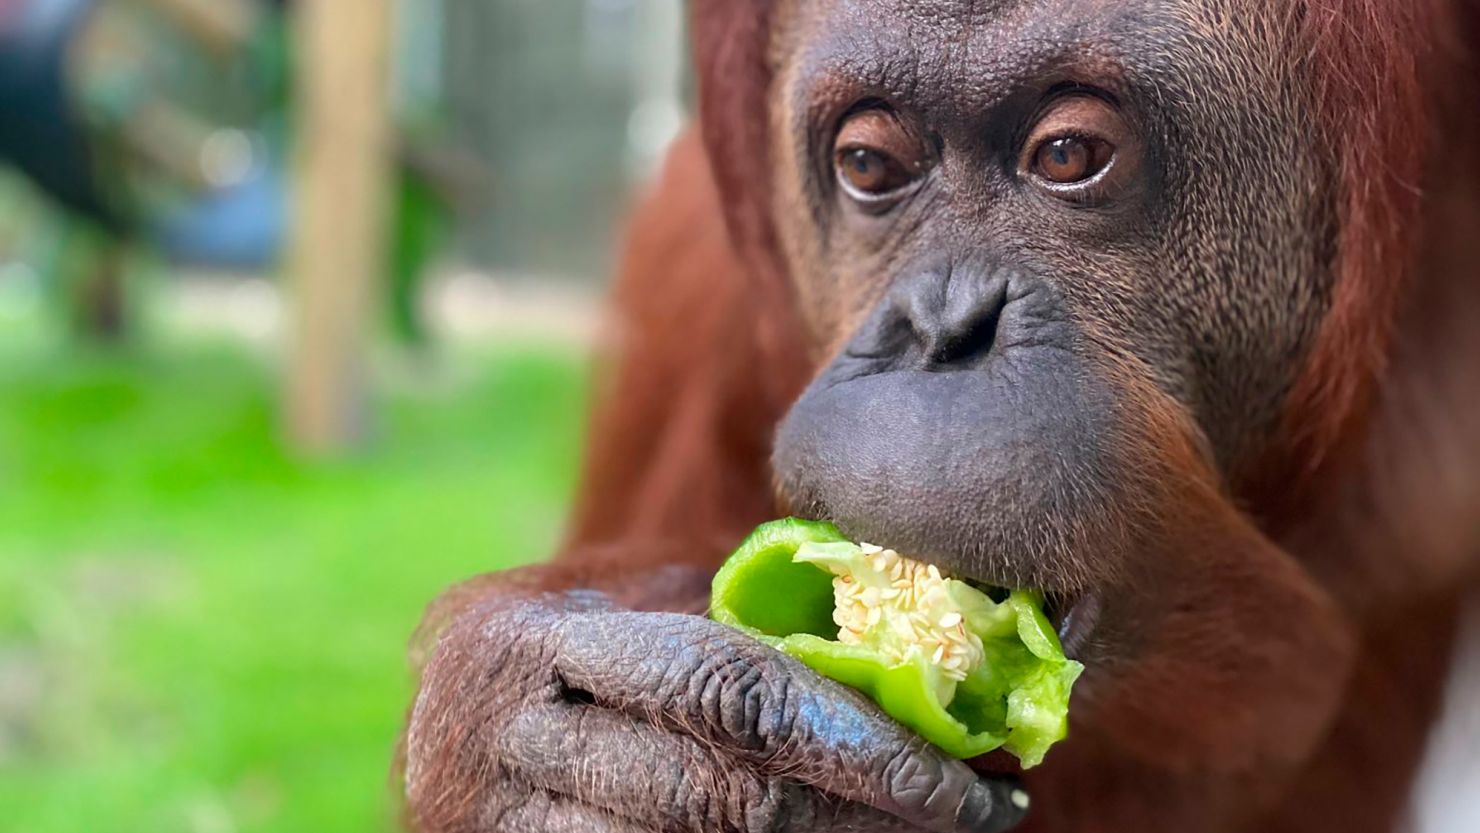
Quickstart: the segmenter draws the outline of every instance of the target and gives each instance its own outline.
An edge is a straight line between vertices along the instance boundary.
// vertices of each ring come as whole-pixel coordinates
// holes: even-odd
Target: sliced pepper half
[[[711,616],[791,655],[818,672],[866,694],[894,718],[956,758],[971,758],[1002,747],[1017,756],[1024,767],[1036,766],[1054,743],[1066,736],[1069,693],[1083,666],[1067,659],[1037,595],[1017,589],[1000,602],[964,582],[942,577],[935,569],[880,549],[852,543],[829,523],[787,519],[761,525],[741,545],[713,579]]]

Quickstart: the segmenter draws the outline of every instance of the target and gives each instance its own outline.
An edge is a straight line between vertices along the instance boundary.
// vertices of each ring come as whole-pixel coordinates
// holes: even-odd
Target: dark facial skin
[[[834,519],[855,536],[885,543],[990,583],[1042,588],[1069,597],[1100,590],[1135,568],[1137,532],[1122,507],[1137,505],[1147,449],[1130,424],[1147,404],[1131,383],[1142,383],[1186,415],[1211,466],[1235,491],[1279,416],[1284,394],[1327,305],[1320,159],[1308,143],[1277,40],[1278,24],[1244,12],[1219,25],[1217,3],[952,2],[822,0],[793,8],[773,129],[788,171],[777,204],[794,278],[819,350],[830,361],[780,430],[775,460],[786,497],[799,512]]]
[[[988,583],[1048,591],[1070,650],[1090,667],[1075,694],[1073,738],[1044,765],[1060,787],[1129,759],[1180,771],[1125,780],[1148,785],[1148,806],[1081,807],[1061,788],[1036,816],[1053,829],[1194,830],[1257,808],[1159,789],[1195,765],[1253,768],[1300,764],[1336,697],[1344,646],[1324,599],[1294,564],[1233,508],[1279,417],[1286,392],[1328,304],[1329,217],[1323,151],[1310,145],[1282,3],[1246,11],[1234,0],[793,0],[782,7],[773,40],[772,141],[774,216],[820,373],[778,431],[774,461],[783,497],[797,513],[834,520],[847,532]],[[707,570],[675,580],[691,590],[685,607],[644,579],[648,593],[542,593],[583,580],[501,577],[447,630],[426,670],[406,739],[408,801],[421,831],[807,831],[1003,831],[1023,821],[1023,795],[1012,780],[978,777],[886,718],[865,699],[738,633],[691,614],[703,611]],[[1266,633],[1263,604],[1281,613],[1280,629]],[[1053,827],[1056,811],[1091,824]],[[1169,684],[1193,696],[1167,699]]]

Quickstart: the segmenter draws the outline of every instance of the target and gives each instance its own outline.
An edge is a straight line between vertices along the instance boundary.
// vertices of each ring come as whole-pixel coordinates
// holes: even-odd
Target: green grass
[[[373,449],[349,461],[313,464],[295,460],[278,443],[273,369],[235,348],[190,343],[123,357],[81,356],[5,331],[0,334],[0,828],[17,833],[189,833],[378,831],[392,829],[395,811],[387,767],[410,688],[404,645],[424,606],[443,586],[470,575],[538,558],[555,542],[577,461],[584,389],[583,363],[571,353],[512,348],[442,363],[436,372],[403,368],[400,382],[381,385]]]

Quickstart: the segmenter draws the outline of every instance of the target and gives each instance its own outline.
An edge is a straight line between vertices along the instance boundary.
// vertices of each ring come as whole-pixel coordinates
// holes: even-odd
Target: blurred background
[[[624,209],[683,121],[687,91],[681,0],[0,0],[0,829],[8,833],[370,831],[394,829],[388,762],[411,687],[403,650],[426,602],[457,579],[545,555],[554,546],[579,459],[587,368],[599,297]]]

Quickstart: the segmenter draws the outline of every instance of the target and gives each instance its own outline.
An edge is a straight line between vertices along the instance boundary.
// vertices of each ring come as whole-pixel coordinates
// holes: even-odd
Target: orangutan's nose
[[[971,367],[978,365],[992,351],[1008,296],[1009,276],[1004,270],[985,270],[979,267],[958,265],[953,268],[928,269],[917,272],[896,283],[889,295],[889,313],[903,320],[912,336],[915,347],[927,368],[944,369],[948,366]]]

